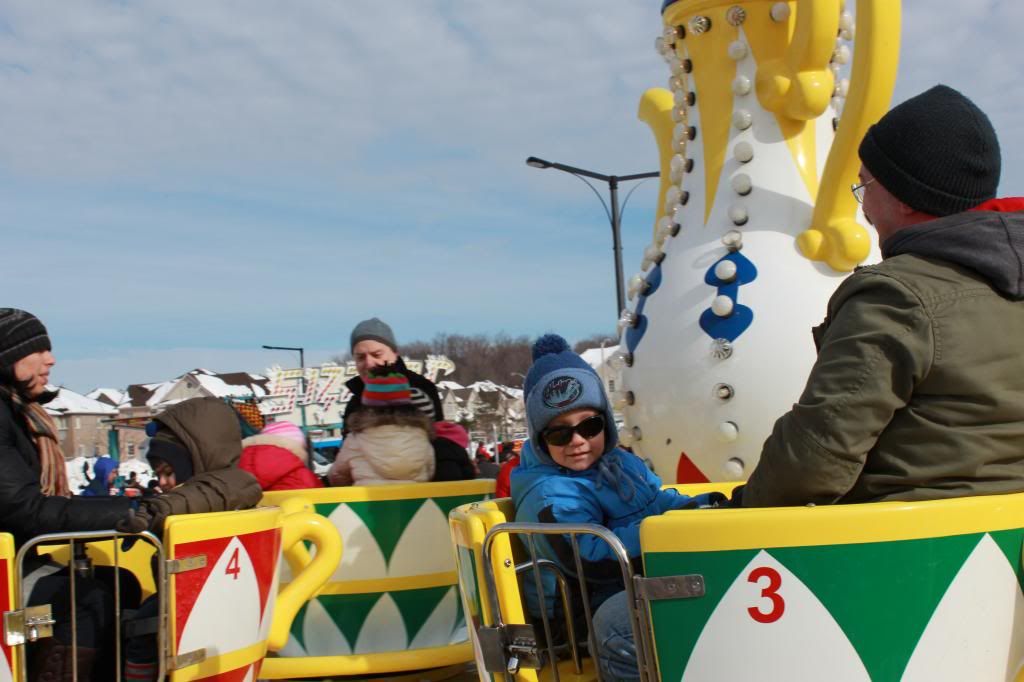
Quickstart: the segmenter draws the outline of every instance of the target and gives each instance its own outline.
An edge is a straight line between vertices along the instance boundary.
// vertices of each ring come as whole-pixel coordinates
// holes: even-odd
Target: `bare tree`
[[[430,341],[418,340],[400,344],[400,352],[403,357],[411,359],[423,359],[430,354],[445,355],[455,363],[456,369],[454,374],[444,378],[466,385],[479,381],[489,380],[501,385],[520,386],[532,362],[531,348],[534,339],[526,335],[512,336],[504,332],[493,335],[478,334],[472,335],[442,333],[437,334]],[[614,336],[606,334],[593,334],[574,344],[574,351],[578,353],[589,348],[600,347],[603,341],[607,347],[619,343]],[[350,352],[340,352],[330,359],[341,364],[351,360]]]

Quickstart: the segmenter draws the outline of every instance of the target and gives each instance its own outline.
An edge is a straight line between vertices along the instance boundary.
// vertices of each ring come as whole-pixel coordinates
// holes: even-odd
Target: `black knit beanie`
[[[150,439],[149,448],[145,456],[152,467],[156,468],[157,461],[166,462],[174,471],[177,485],[191,479],[194,473],[194,468],[190,452],[176,437],[164,430],[160,430]]]
[[[989,119],[973,102],[957,91],[945,85],[939,85],[896,106],[868,131],[859,148],[860,159],[871,175],[895,197],[916,210],[939,217],[966,211],[996,196],[1001,170],[1001,156],[996,133]]]
[[[30,313],[23,310],[11,308],[0,308],[0,367],[10,367],[23,358],[36,352],[52,350],[52,347],[46,329],[39,319]]]

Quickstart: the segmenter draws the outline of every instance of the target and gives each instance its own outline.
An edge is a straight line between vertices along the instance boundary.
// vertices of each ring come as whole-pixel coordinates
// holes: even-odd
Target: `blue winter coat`
[[[511,492],[516,506],[516,522],[595,524],[608,528],[621,540],[631,559],[640,558],[639,525],[644,518],[695,504],[699,501],[672,490],[661,490],[661,480],[634,454],[615,447],[586,470],[578,472],[560,466],[528,441],[523,445],[520,464],[511,473]],[[595,536],[580,536],[579,542],[580,555],[593,607],[623,588],[620,567],[609,545]],[[542,537],[536,544],[538,554],[557,563],[573,583],[576,573],[569,536]],[[553,576],[545,570],[542,575],[548,609],[551,614],[555,593]],[[527,575],[524,584],[531,610],[535,613],[535,586],[532,575]]]

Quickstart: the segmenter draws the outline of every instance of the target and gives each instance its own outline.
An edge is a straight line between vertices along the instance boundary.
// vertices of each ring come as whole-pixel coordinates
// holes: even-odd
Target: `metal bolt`
[[[706,16],[694,16],[689,22],[689,30],[692,34],[697,35],[703,34],[711,29],[712,23],[710,18]]]
[[[745,22],[747,15],[745,10],[739,6],[733,6],[726,12],[726,18],[729,24],[733,26],[739,26]]]

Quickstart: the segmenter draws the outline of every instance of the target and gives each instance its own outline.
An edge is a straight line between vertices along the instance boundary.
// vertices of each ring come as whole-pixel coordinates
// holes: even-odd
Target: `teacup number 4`
[[[241,570],[239,563],[239,548],[236,546],[229,560],[225,569],[225,574],[232,576],[233,580],[237,580]]]
[[[761,598],[768,601],[755,606],[749,607],[747,611],[752,619],[759,623],[768,624],[776,622],[783,616],[785,609],[785,601],[778,592],[782,584],[782,580],[778,571],[771,567],[763,566],[752,570],[746,580],[761,587]]]

